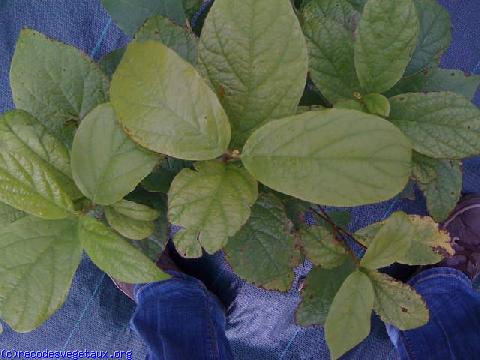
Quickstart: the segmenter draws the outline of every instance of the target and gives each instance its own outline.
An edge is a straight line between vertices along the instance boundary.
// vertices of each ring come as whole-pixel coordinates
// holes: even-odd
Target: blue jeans
[[[225,335],[225,328],[226,324],[225,311],[218,299],[208,291],[201,281],[189,276],[171,271],[173,277],[166,281],[137,286],[135,292],[137,307],[131,322],[131,326],[142,338],[149,348],[147,359],[156,360],[229,360],[233,358],[229,343]]]
[[[400,331],[388,325],[387,330],[394,345],[397,349],[401,359],[417,360],[467,360],[480,359],[480,294],[474,290],[471,281],[461,272],[451,268],[433,268],[422,272],[410,280],[409,284],[419,292],[427,303],[430,313],[430,322],[423,327],[407,331]]]
[[[131,321],[132,327],[143,339],[150,349],[148,359],[163,360],[194,360],[198,359],[227,360],[233,359],[229,344],[225,334],[225,313],[221,304],[205,287],[199,280],[180,273],[173,273],[174,277],[167,281],[138,286],[136,290],[137,308]],[[420,328],[408,331],[400,331],[387,324],[388,333],[399,354],[401,359],[416,360],[446,360],[457,359],[461,360],[478,359],[480,355],[480,295],[474,290],[470,281],[462,272],[449,268],[434,268],[422,272],[409,282],[425,299],[430,310],[430,320],[428,324]]]

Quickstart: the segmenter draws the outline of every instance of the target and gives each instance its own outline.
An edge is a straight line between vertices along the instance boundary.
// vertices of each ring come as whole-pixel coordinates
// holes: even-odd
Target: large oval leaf
[[[33,215],[46,219],[62,219],[68,217],[69,213],[73,212],[73,205],[71,200],[51,172],[44,166],[40,160],[34,157],[30,158],[16,153],[4,152],[0,154],[0,201]]]
[[[77,222],[72,220],[63,220],[49,221],[29,216],[15,222],[0,230],[0,295],[0,315],[16,332],[29,332],[38,327],[50,317],[64,302],[70,287],[74,273],[81,259],[82,249],[77,236]]]
[[[102,0],[102,4],[108,11],[110,15],[118,26],[128,35],[132,36],[137,30],[147,19],[157,15],[162,15],[174,21],[179,25],[183,25],[186,19],[181,0],[137,0],[133,1],[127,0]]]
[[[420,153],[435,158],[460,159],[480,153],[480,110],[467,99],[457,94],[446,92],[436,93],[410,93],[396,96],[390,99],[391,107],[391,121],[396,125],[411,139],[414,149]]]
[[[336,359],[359,343],[369,335],[371,326],[371,317],[374,301],[374,293],[371,281],[363,272],[356,271],[347,278],[333,300],[325,324],[325,336],[332,358]]]
[[[360,83],[368,93],[381,93],[389,89],[400,80],[411,58],[412,53],[417,43],[417,37],[419,29],[419,25],[413,0],[369,0],[364,7],[362,19],[361,19],[355,44],[355,64]]]
[[[100,222],[92,218],[84,216],[79,219],[79,226],[78,235],[83,246],[88,255],[97,266],[111,276],[120,281],[134,284],[152,282],[168,279],[170,276],[162,271],[145,255],[131,245],[125,240]]]
[[[131,43],[113,77],[111,89],[111,102],[120,121],[131,138],[148,149],[174,157],[190,160],[204,160],[216,158],[224,153],[230,141],[230,127],[227,117],[216,96],[197,72],[192,65],[180,58],[175,52],[159,42],[153,41]]]
[[[213,253],[221,249],[227,242],[229,237],[233,236],[250,217],[250,208],[256,200],[258,193],[258,184],[244,169],[234,164],[226,165],[217,161],[196,163],[196,171],[189,169],[184,169],[177,175],[172,184],[169,193],[169,221],[186,228],[189,233],[180,233],[179,238],[175,237],[174,241],[179,252],[186,255],[194,250],[187,251],[186,246],[196,248],[195,255],[201,254],[201,245],[208,253]]]
[[[84,195],[96,203],[104,205],[112,204],[120,200],[126,195],[131,192],[142,179],[149,174],[159,159],[157,155],[140,148],[124,133],[117,121],[112,108],[109,104],[103,104],[94,109],[82,122],[75,136],[72,151],[72,167],[74,180]]]
[[[288,219],[282,202],[272,194],[261,194],[259,198],[253,207],[251,216],[241,230],[230,239],[225,249],[226,258],[235,272],[242,278],[254,284],[265,288],[285,291],[289,289],[294,276],[293,269],[296,254],[294,237],[290,232],[291,225]]]
[[[10,74],[10,80],[14,101],[17,108],[26,110],[37,118],[59,139],[67,145],[71,144],[77,123],[81,119],[97,105],[106,101],[108,94],[108,80],[97,65],[89,59],[78,49],[50,39],[39,33],[29,29],[25,29],[20,33],[12,63]]]
[[[411,152],[409,142],[398,129],[387,121],[378,117],[352,110],[333,109],[317,112],[309,112],[299,115],[274,121],[257,130],[245,144],[242,160],[246,167],[259,181],[276,190],[315,203],[337,206],[353,206],[381,201],[391,198],[404,188],[410,174],[410,162]]]
[[[41,161],[43,165],[51,171],[67,194],[74,200],[81,198],[82,194],[78,189],[72,179],[72,173],[70,165],[70,154],[66,146],[60,141],[50,134],[48,130],[36,119],[25,111],[19,110],[13,110],[0,117],[0,149],[21,154],[27,157],[33,157]]]
[[[304,89],[308,64],[306,44],[299,24],[289,0],[217,0],[211,8],[202,31],[198,56],[199,65],[212,84],[228,114],[232,127],[233,146],[241,146],[253,130],[269,120],[294,114]]]
[[[442,52],[449,46],[451,39],[451,23],[448,11],[440,5],[437,0],[414,0],[415,6],[417,11],[420,27],[418,43],[411,60],[406,70],[406,75],[412,75],[434,63],[439,59]]]

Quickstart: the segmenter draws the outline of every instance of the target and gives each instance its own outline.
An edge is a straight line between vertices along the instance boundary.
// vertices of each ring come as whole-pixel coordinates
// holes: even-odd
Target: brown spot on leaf
[[[401,307],[401,311],[404,313],[408,313],[408,309],[404,307]]]

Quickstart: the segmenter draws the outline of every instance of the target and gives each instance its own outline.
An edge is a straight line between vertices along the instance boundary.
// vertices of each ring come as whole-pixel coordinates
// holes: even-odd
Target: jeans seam
[[[208,316],[207,325],[208,331],[207,341],[213,356],[212,359],[215,360],[220,360],[219,355],[218,343],[213,322],[212,319],[211,308],[210,306],[209,295],[205,287],[199,286],[203,293],[205,310],[208,312]]]
[[[404,343],[405,351],[406,351],[408,356],[409,356],[409,360],[416,360],[417,358],[412,349],[412,346],[409,339],[404,332],[400,332],[400,336],[402,339]]]

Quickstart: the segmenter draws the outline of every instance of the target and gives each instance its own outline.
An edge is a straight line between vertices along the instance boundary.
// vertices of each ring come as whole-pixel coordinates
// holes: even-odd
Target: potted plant
[[[233,269],[245,280],[267,289],[287,291],[293,278],[293,268],[307,257],[315,266],[307,278],[296,320],[302,325],[323,324],[333,359],[337,358],[368,336],[372,309],[386,322],[406,330],[428,323],[428,308],[416,291],[377,270],[396,262],[415,265],[433,264],[452,251],[448,235],[434,222],[443,220],[458,200],[461,189],[461,159],[479,154],[480,111],[469,102],[479,78],[437,68],[438,57],[451,41],[449,16],[434,0],[303,1],[297,10],[289,0],[216,0],[206,18],[199,39],[192,33],[188,18],[200,4],[195,1],[165,1],[149,9],[107,0],[103,3],[123,30],[135,36],[131,44],[94,63],[79,51],[27,28],[20,33],[11,67],[11,88],[17,109],[0,116],[0,197],[2,212],[0,238],[0,315],[15,331],[26,332],[38,327],[63,304],[83,251],[104,271],[121,281],[135,283],[158,281],[169,277],[152,264],[167,242],[168,222],[182,227],[172,240],[180,254],[191,258],[223,250]],[[408,189],[414,180],[424,192],[432,218],[397,213],[352,235],[346,229],[345,212],[326,212],[315,204],[348,207],[385,201]],[[309,228],[304,224],[302,214],[309,209],[318,222]],[[355,241],[366,250],[362,258],[345,241]],[[307,77],[314,83],[305,91]]]

